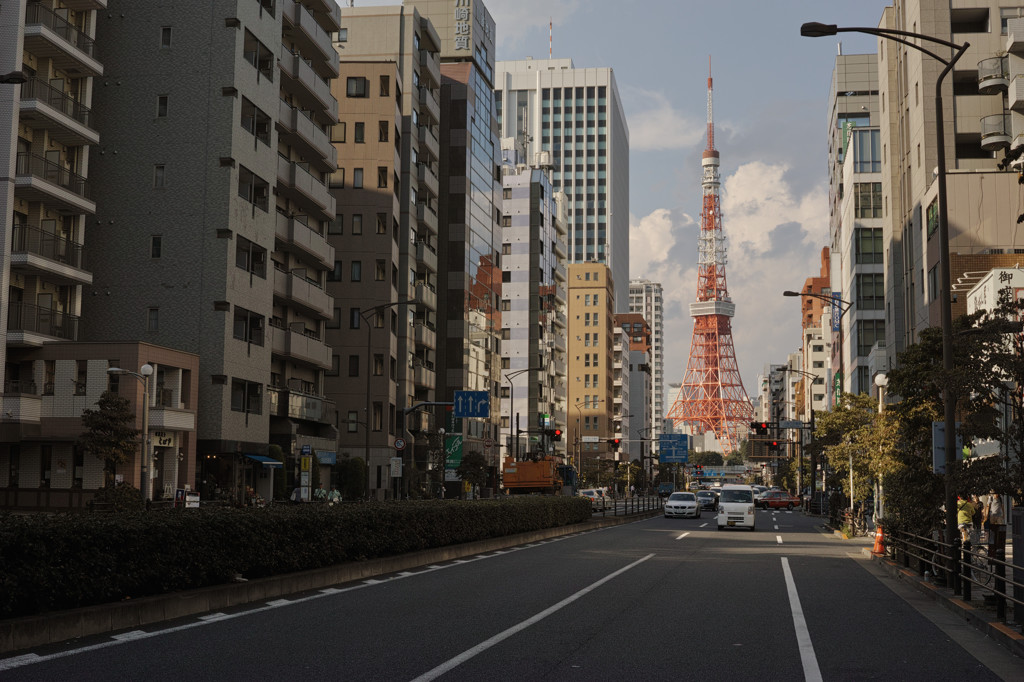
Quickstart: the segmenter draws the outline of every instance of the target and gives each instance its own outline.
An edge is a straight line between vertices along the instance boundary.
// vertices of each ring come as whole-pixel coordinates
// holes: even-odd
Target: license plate
[[[728,521],[728,526],[735,526],[736,522],[734,521]]]

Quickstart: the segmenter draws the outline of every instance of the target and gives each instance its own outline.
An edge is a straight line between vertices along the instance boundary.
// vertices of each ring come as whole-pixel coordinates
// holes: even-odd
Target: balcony
[[[7,422],[39,424],[42,413],[42,402],[37,385],[32,381],[15,381],[5,381],[0,416],[0,422]]]
[[[309,61],[294,53],[287,46],[281,45],[278,63],[283,76],[282,85],[285,90],[297,98],[305,108],[322,111],[332,120],[336,120],[338,113],[338,103],[331,93],[331,89],[329,83],[316,73]]]
[[[419,63],[421,67],[420,71],[421,77],[425,76],[430,79],[436,87],[440,87],[441,82],[439,60],[439,55],[436,53],[432,53],[425,49],[421,49],[419,53]]]
[[[438,218],[435,210],[424,202],[418,202],[416,210],[416,216],[418,221],[435,235],[438,233]]]
[[[435,288],[431,285],[423,283],[417,283],[414,288],[414,294],[413,298],[417,303],[425,308],[436,311],[437,309],[437,296]]]
[[[278,194],[285,196],[296,201],[316,214],[315,218],[327,220],[333,218],[335,211],[335,199],[324,183],[312,175],[304,166],[309,165],[291,161],[279,155],[278,160]]]
[[[50,58],[54,67],[64,71],[72,77],[100,76],[103,72],[102,65],[94,58],[94,41],[66,20],[66,10],[54,11],[37,2],[29,2],[25,13],[24,46],[25,50],[37,56]]]
[[[1008,147],[1011,140],[1011,114],[998,114],[982,117],[981,120],[981,147],[987,151],[994,151],[999,149]]]
[[[566,363],[564,359],[560,359],[556,357],[556,358],[551,361],[551,366],[553,370],[555,376],[562,377],[566,377],[567,367]]]
[[[12,232],[11,266],[13,271],[36,275],[57,283],[70,286],[93,283],[92,275],[82,268],[83,246],[67,239],[32,226],[15,223]]]
[[[550,346],[555,350],[560,351],[563,353],[567,352],[567,342],[564,334],[551,334],[547,337],[550,339]]]
[[[413,367],[412,376],[412,381],[418,388],[435,389],[436,376],[433,369],[428,369],[425,365],[417,364]]]
[[[419,130],[420,152],[430,154],[432,158],[438,158],[439,152],[439,145],[437,135],[432,126],[420,125]]]
[[[334,48],[329,33],[318,24],[313,14],[307,9],[292,0],[281,0],[282,15],[285,20],[283,31],[285,36],[292,39],[306,55],[320,57],[316,69],[323,78],[337,78],[339,73],[339,60],[338,53]]]
[[[423,113],[428,113],[434,123],[440,123],[440,107],[436,94],[422,84],[419,88],[419,95],[418,99],[420,106],[421,119]]]
[[[19,114],[19,122],[35,130],[46,130],[52,140],[72,146],[98,145],[100,137],[96,129],[90,109],[70,97],[65,93],[36,78],[32,78],[22,85]]]
[[[308,9],[315,13],[320,17],[322,24],[327,31],[332,32],[341,29],[341,12],[339,3],[334,0],[306,0],[304,3]]]
[[[279,387],[267,387],[270,416],[283,417],[287,418],[326,423],[332,418],[335,407],[335,403],[320,396]]]
[[[313,166],[322,171],[329,172],[337,170],[336,153],[328,134],[313,122],[305,113],[281,100],[279,104],[279,114],[276,122],[280,140],[295,147],[297,152],[304,158],[308,159]]]
[[[987,95],[1006,91],[1009,85],[1008,58],[1005,56],[985,59],[978,62],[978,81],[979,93]]]
[[[311,258],[318,264],[326,268],[333,267],[335,248],[321,235],[297,219],[278,213],[276,217],[276,238],[278,247],[287,252],[295,254],[300,258],[307,259]]]
[[[421,346],[425,346],[431,349],[436,349],[436,331],[424,324],[415,324],[413,327],[413,339],[416,344]]]
[[[92,196],[91,186],[87,179],[71,171],[60,164],[37,155],[26,153],[17,153],[15,180],[15,189],[17,198],[51,204],[57,208],[75,214],[94,214],[96,209]]]
[[[439,179],[435,172],[424,163],[418,163],[417,177],[421,189],[425,188],[436,198],[439,194]]]
[[[426,268],[432,272],[436,273],[438,265],[438,256],[435,248],[427,243],[423,240],[418,240],[416,246],[416,260]]]
[[[155,396],[157,400],[150,406],[149,417],[149,426],[154,429],[163,430],[188,431],[194,431],[196,427],[196,414],[194,409],[186,409],[184,404],[180,402],[174,390],[166,388],[161,384],[156,387]]]
[[[300,308],[310,314],[326,320],[332,318],[332,298],[317,284],[308,280],[304,275],[305,271],[299,268],[290,273],[274,268],[274,296],[287,303]]]
[[[324,369],[331,369],[331,349],[325,344],[313,333],[300,328],[301,323],[294,329],[287,329],[273,325],[269,327],[272,353],[292,360]]]
[[[561,259],[567,259],[568,255],[567,245],[564,239],[560,238],[552,240],[552,245],[554,253]]]
[[[64,0],[62,4],[66,7],[77,11],[92,10],[107,9],[107,0]]]
[[[38,347],[55,340],[77,341],[79,317],[22,302],[10,302],[7,323],[8,335],[7,346],[26,347]]]

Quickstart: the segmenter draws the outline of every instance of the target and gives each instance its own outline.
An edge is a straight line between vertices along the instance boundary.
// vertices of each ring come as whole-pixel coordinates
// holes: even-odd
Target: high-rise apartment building
[[[629,460],[640,459],[642,464],[651,451],[650,445],[652,432],[653,396],[652,365],[651,360],[652,338],[651,326],[640,313],[621,313],[615,315],[615,325],[620,328],[625,336],[625,346],[623,352],[624,375],[621,380],[628,383],[628,419],[622,419],[621,436],[627,445],[622,449],[628,452]]]
[[[614,308],[617,312],[628,312],[629,252],[629,149],[628,130],[613,71],[609,68],[576,68],[570,59],[499,61],[496,66],[495,95],[502,137],[524,138],[527,143],[527,158],[532,162],[539,153],[552,165],[552,182],[555,188],[564,192],[568,199],[569,263],[599,262],[607,264],[616,285]]]
[[[836,57],[830,90],[829,143],[831,292],[841,300],[832,307],[833,330],[830,404],[836,404],[842,392],[867,392],[871,379],[868,360],[874,343],[885,343],[885,276],[883,270],[884,213],[882,160],[883,150],[879,127],[879,81],[875,55],[840,55]],[[815,323],[813,299],[805,297],[802,304],[802,328]]]
[[[337,403],[340,420],[339,454],[361,456],[369,446],[370,488],[372,497],[382,497],[392,485],[390,465],[396,437],[412,441],[405,451],[417,472],[427,471],[428,435],[443,424],[424,423],[423,413],[410,411],[417,404],[435,401],[438,339],[438,235],[440,87],[440,40],[431,23],[412,6],[343,8],[342,25],[335,44],[341,57],[341,74],[333,90],[340,103],[333,139],[338,152],[338,169],[330,183],[339,209],[327,235],[337,254],[328,290],[335,300],[335,314],[327,333],[334,357],[327,381],[328,395]],[[422,486],[406,476],[407,485]]]
[[[331,34],[340,28],[340,9],[333,0],[233,2],[212,4],[197,0],[138,11],[131,3],[114,0],[97,17],[96,37],[117,74],[94,93],[96,119],[106,122],[103,141],[90,156],[91,171],[104,180],[93,188],[97,209],[89,241],[103,247],[90,250],[94,295],[84,296],[82,334],[87,340],[134,339],[199,354],[197,449],[202,479],[240,500],[249,476],[259,476],[262,464],[248,456],[265,454],[269,443],[277,444],[290,456],[304,452],[330,462],[337,443],[335,406],[324,395],[324,373],[333,367],[324,327],[333,317],[333,303],[324,288],[335,257],[325,235],[336,211],[327,181],[337,167],[330,134],[339,112],[329,84],[340,73]]]
[[[650,327],[650,367],[652,391],[649,430],[645,436],[650,437],[656,452],[659,437],[663,430],[665,405],[664,400],[664,377],[665,373],[664,356],[665,341],[664,336],[664,320],[662,284],[644,279],[634,279],[629,282],[629,312],[640,314]]]
[[[545,433],[553,429],[566,430],[567,387],[566,337],[567,333],[565,195],[552,189],[547,169],[527,165],[521,155],[522,145],[506,137],[502,142],[502,224],[501,351],[502,355],[501,420],[502,443],[507,445],[506,456],[521,458],[539,453],[565,455],[567,438],[556,442]]]
[[[569,433],[571,446],[575,447],[581,464],[587,458],[610,457],[614,454],[606,441],[615,434],[614,370],[614,340],[616,333],[612,303],[615,289],[609,268],[601,263],[577,263],[568,266],[568,378]]]

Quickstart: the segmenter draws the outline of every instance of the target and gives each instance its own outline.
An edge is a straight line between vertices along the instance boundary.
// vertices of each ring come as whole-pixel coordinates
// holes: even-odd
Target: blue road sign
[[[454,418],[489,418],[490,398],[488,391],[455,391],[454,401]]]
[[[659,438],[659,463],[688,463],[688,458],[689,436],[686,434],[661,434]]]

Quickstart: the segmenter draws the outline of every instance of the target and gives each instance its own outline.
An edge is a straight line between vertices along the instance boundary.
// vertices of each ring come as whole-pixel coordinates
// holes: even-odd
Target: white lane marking
[[[207,614],[199,617],[199,620],[209,622],[226,619],[230,617],[228,614],[221,612],[216,612],[218,613]]]
[[[774,526],[774,530],[779,530],[779,526],[777,524],[775,525]]]
[[[286,605],[293,602],[291,600],[283,599],[279,599],[266,602],[268,606],[273,607],[277,607]]]
[[[684,538],[690,534],[689,532],[685,532],[675,538],[677,540]]]
[[[412,682],[426,682],[433,680],[499,643],[558,611],[609,581],[655,556],[652,553],[610,574],[539,613],[467,650],[455,657],[415,678]]]
[[[777,539],[777,543],[779,544],[783,544],[782,536],[781,535],[777,535],[776,537]]]
[[[822,678],[811,640],[787,557],[782,557],[781,561],[791,608],[801,660],[806,682],[820,682]]]
[[[319,590],[319,592],[325,595],[336,594],[340,592],[341,591],[337,588],[327,588]]]
[[[699,526],[701,528],[708,526],[709,524],[707,521]]]
[[[148,633],[140,630],[136,630],[118,634],[113,636],[113,639],[121,641],[127,641],[144,638]]]

